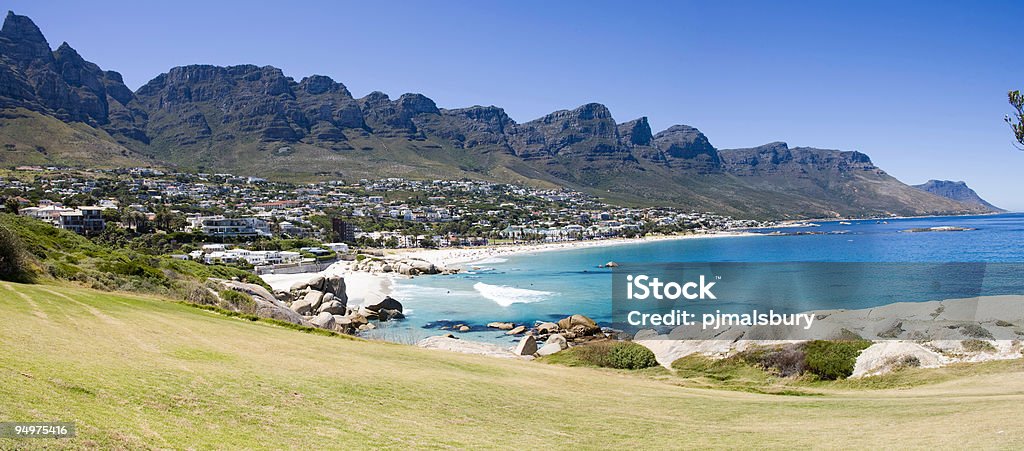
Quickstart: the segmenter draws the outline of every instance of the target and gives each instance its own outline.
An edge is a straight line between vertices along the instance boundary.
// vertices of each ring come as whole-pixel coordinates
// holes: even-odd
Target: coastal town
[[[0,186],[5,210],[32,217],[96,240],[143,244],[141,252],[168,254],[205,263],[235,264],[258,271],[333,260],[349,254],[354,249],[426,249],[578,242],[659,235],[701,234],[774,225],[769,222],[735,219],[710,212],[682,211],[670,208],[634,208],[614,206],[581,192],[534,188],[475,180],[411,180],[396,178],[291,184],[229,174],[184,173],[148,168],[130,168],[111,170],[24,166],[0,175]]]

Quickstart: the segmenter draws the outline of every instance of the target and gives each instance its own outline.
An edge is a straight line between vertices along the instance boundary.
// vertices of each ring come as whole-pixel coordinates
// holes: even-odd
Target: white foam
[[[543,301],[555,293],[545,291],[524,289],[500,285],[492,285],[478,282],[472,286],[480,295],[494,302],[503,307],[507,307],[513,304],[520,303],[533,303]]]
[[[497,264],[504,263],[508,261],[506,258],[498,257],[489,257],[478,261],[471,262],[472,265],[478,265]]]

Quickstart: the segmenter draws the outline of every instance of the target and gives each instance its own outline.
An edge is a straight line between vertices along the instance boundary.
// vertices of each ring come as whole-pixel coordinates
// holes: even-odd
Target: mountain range
[[[655,134],[645,117],[618,123],[605,105],[591,103],[518,124],[496,105],[441,109],[426,95],[409,93],[394,99],[379,91],[357,99],[343,84],[319,74],[296,81],[273,66],[240,65],[227,67],[195,65],[172,68],[133,92],[124,84],[121,75],[86,60],[66,42],[53,50],[33,20],[8,12],[0,36],[0,165],[49,164],[98,167],[150,165],[201,171],[224,171],[279,180],[304,181],[327,178],[468,178],[585,191],[610,202],[629,205],[661,205],[756,218],[789,218],[978,213],[993,211],[992,205],[947,197],[908,186],[874,165],[869,157],[861,152],[795,147],[779,141],[748,149],[717,149],[699,129],[678,124]]]

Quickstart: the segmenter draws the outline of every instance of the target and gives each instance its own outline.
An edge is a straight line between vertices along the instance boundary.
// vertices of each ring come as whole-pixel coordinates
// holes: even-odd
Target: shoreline
[[[449,267],[479,263],[493,258],[540,253],[563,250],[573,250],[677,240],[722,238],[733,237],[766,236],[764,234],[742,231],[727,231],[697,234],[644,236],[639,238],[618,238],[540,243],[497,245],[490,245],[475,247],[458,247],[438,249],[398,249],[388,251],[385,255],[396,258],[411,258],[424,260],[438,266]]]
[[[766,235],[757,233],[738,231],[728,231],[697,234],[648,236],[637,238],[615,238],[591,240],[522,244],[492,245],[476,247],[459,247],[439,249],[397,249],[384,251],[386,256],[397,259],[421,259],[440,267],[452,267],[467,266],[490,259],[516,255],[523,255],[557,251],[616,246],[676,240],[761,236]],[[392,273],[374,273],[351,270],[348,261],[340,261],[319,272],[310,272],[290,274],[266,274],[259,276],[275,290],[287,290],[296,282],[304,282],[317,275],[340,275],[345,278],[346,288],[350,303],[362,304],[369,299],[378,300],[391,295],[394,291],[396,279],[407,277]]]

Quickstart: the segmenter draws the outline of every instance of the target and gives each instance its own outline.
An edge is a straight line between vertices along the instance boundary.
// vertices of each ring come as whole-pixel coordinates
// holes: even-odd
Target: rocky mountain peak
[[[39,61],[46,63],[51,62],[53,58],[49,45],[41,31],[29,17],[16,15],[13,11],[9,11],[0,30],[0,54],[18,63],[23,69],[34,62]]]
[[[330,77],[322,75],[313,75],[303,78],[299,83],[299,89],[309,94],[314,95],[329,93],[340,93],[351,98],[351,94],[344,85],[335,81]]]
[[[665,160],[670,167],[689,172],[706,173],[719,172],[721,168],[721,159],[717,151],[711,144],[705,135],[696,128],[679,124],[671,127],[654,135],[653,140],[654,144],[662,153]]]
[[[617,125],[618,132],[624,143],[628,145],[639,146],[650,146],[653,140],[652,132],[646,116]]]
[[[414,93],[406,93],[399,97],[397,103],[402,112],[410,118],[419,114],[440,114],[435,102],[422,94]]]

